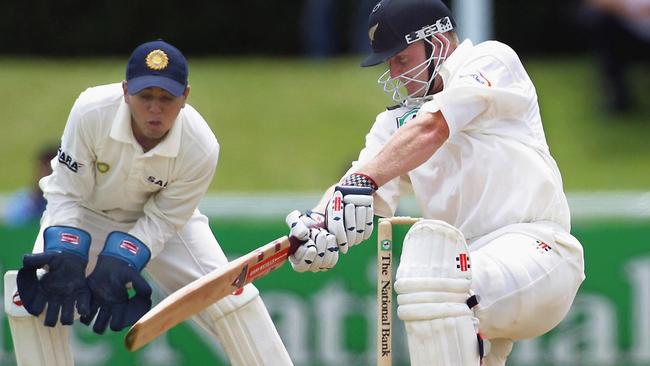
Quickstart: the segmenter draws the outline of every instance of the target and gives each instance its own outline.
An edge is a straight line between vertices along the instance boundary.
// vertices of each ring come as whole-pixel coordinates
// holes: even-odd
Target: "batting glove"
[[[335,189],[334,193],[327,206],[326,213],[326,218],[327,228],[329,232],[335,235],[340,251],[345,254],[351,246],[356,245],[369,238],[372,233],[374,212],[373,207],[373,194],[378,188],[374,181],[369,177],[365,175],[357,173],[353,173],[342,181]]]
[[[338,247],[335,236],[322,228],[325,218],[323,214],[315,212],[309,211],[303,214],[296,210],[292,212],[287,216],[286,221],[290,229],[290,236],[295,237],[304,243],[288,258],[293,269],[298,272],[304,272],[309,271],[313,272],[326,271],[334,267],[338,260]]]

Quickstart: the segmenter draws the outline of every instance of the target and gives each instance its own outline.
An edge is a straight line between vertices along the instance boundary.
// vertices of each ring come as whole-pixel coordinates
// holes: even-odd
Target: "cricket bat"
[[[125,338],[126,348],[130,351],[135,351],[147,344],[166,331],[221,299],[239,290],[244,286],[256,279],[264,276],[281,266],[296,249],[301,245],[300,241],[293,237],[283,236],[217,269],[181,288],[167,297],[150,310],[131,327]]]

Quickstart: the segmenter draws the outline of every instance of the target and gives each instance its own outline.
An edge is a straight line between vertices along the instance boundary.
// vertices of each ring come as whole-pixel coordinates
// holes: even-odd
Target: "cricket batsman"
[[[187,61],[179,50],[167,42],[157,40],[139,45],[129,58],[124,82],[88,88],[77,98],[66,123],[57,157],[52,160],[53,173],[39,182],[48,202],[32,254],[25,255],[16,279],[18,294],[7,287],[5,293],[11,305],[7,309],[18,365],[70,366],[74,363],[68,337],[69,328],[78,312],[81,321],[100,335],[108,329],[119,331],[131,325],[150,309],[152,289],[141,273],[145,271],[163,293],[170,293],[227,263],[226,258],[209,227],[207,218],[196,209],[215,173],[220,145],[205,120],[187,101],[190,92]],[[288,354],[255,287],[248,284],[241,293],[229,296],[201,312],[194,320],[221,344],[232,365],[292,365]],[[132,287],[134,294],[129,295],[127,287]]]
[[[361,66],[386,65],[388,70],[377,81],[397,104],[380,113],[366,137],[365,146],[342,180],[327,190],[319,204],[309,212],[292,211],[286,219],[292,235],[306,242],[289,259],[297,272],[330,270],[343,254],[370,236],[374,215],[393,217],[401,196],[413,191],[424,218],[407,232],[395,284],[398,300],[397,315],[405,322],[411,365],[458,366],[504,366],[515,340],[539,336],[555,327],[565,317],[585,276],[582,245],[570,233],[570,214],[558,167],[550,154],[542,124],[535,88],[516,53],[504,43],[489,41],[474,45],[470,40],[459,41],[451,11],[439,0],[381,0],[369,16],[368,33],[373,51]]]

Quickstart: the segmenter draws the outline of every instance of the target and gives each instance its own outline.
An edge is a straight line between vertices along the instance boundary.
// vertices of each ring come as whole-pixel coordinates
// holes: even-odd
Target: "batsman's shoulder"
[[[475,60],[484,57],[489,57],[497,60],[505,65],[519,64],[520,62],[519,57],[515,51],[507,44],[497,41],[485,41],[475,46],[473,50]]]

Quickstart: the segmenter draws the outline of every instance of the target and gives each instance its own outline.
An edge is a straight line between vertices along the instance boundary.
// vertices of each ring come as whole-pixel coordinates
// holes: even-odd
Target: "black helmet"
[[[456,24],[448,7],[440,0],[381,0],[373,9],[368,21],[369,35],[373,51],[360,65],[364,67],[378,65],[403,50],[412,43],[431,35],[448,31],[454,29]]]

